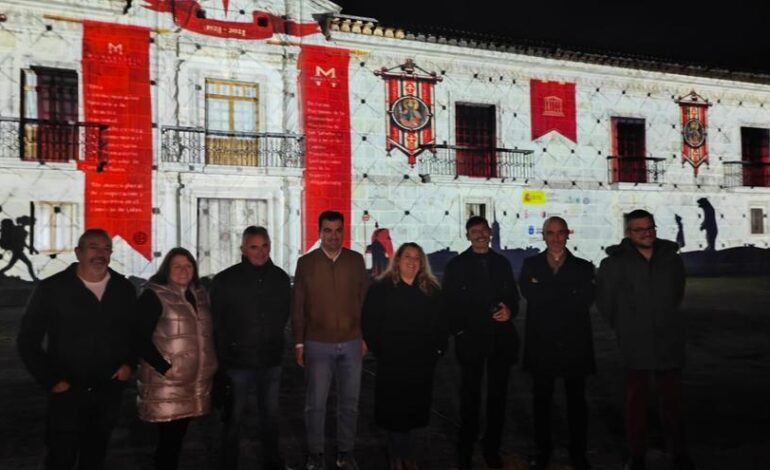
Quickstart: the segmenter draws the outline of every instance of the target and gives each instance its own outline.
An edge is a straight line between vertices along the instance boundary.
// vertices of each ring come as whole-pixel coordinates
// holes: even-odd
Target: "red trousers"
[[[643,457],[646,447],[648,407],[650,402],[651,388],[652,384],[658,403],[661,421],[671,454],[676,458],[686,456],[685,430],[683,417],[681,369],[663,370],[648,370],[628,369],[626,373],[626,428],[628,445],[632,457]]]

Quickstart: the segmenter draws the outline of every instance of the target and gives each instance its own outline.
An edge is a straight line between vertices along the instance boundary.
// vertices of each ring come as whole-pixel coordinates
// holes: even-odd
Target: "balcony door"
[[[76,72],[72,70],[41,67],[34,67],[22,71],[22,118],[23,151],[22,158],[26,160],[55,161],[64,162],[78,159],[78,77]]]
[[[757,128],[741,127],[741,134],[742,153],[743,171],[743,186],[766,187],[770,187],[770,130],[761,128]]]
[[[457,148],[456,153],[456,171],[457,175],[492,178],[497,176],[496,145],[496,113],[494,105],[469,104],[458,104],[456,106],[456,119],[455,140]]]
[[[211,164],[247,166],[259,166],[259,143],[256,135],[259,119],[258,107],[259,102],[258,93],[258,85],[254,83],[220,80],[206,79],[206,162]]]
[[[645,119],[618,117],[612,117],[613,145],[613,154],[616,158],[612,162],[612,170],[614,182],[647,183],[646,151],[645,142]]]

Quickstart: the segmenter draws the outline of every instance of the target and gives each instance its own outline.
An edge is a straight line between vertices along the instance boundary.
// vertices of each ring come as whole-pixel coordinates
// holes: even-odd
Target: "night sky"
[[[510,39],[514,43],[556,46],[580,51],[629,54],[646,58],[656,58],[683,64],[696,64],[741,71],[770,72],[770,27],[760,8],[761,2],[738,0],[718,2],[719,7],[710,7],[708,2],[601,0],[568,2],[564,0],[523,2],[516,0],[333,0],[343,7],[342,14],[377,18],[382,25],[402,27],[410,31],[431,32],[465,31],[490,34]]]

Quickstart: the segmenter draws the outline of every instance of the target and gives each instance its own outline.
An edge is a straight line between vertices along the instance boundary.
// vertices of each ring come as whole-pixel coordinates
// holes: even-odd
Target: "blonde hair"
[[[390,279],[395,284],[401,281],[401,276],[399,270],[399,263],[406,249],[411,248],[416,250],[420,259],[420,267],[415,279],[418,286],[423,292],[430,295],[440,289],[439,283],[433,274],[425,252],[417,243],[411,242],[407,242],[399,246],[394,255],[390,260],[388,267],[385,272],[380,275],[378,279]]]

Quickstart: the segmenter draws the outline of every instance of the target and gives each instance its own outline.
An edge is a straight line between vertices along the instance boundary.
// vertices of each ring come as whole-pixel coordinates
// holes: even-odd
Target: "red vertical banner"
[[[145,28],[88,21],[84,21],[82,62],[85,121],[108,126],[103,138],[105,167],[90,158],[80,163],[79,168],[85,172],[85,227],[101,227],[114,236],[121,236],[127,243],[148,260],[152,257],[151,225],[152,221],[152,126],[150,81],[149,70],[149,30]]]
[[[695,176],[698,176],[698,169],[701,164],[708,161],[707,130],[707,114],[708,108],[711,104],[694,91],[688,95],[677,100],[681,110],[682,142],[682,151],[683,161],[690,163],[693,167]]]
[[[323,210],[337,210],[345,216],[345,246],[350,246],[351,178],[350,113],[348,76],[349,50],[312,45],[303,45],[298,62],[299,74],[301,117],[304,129],[306,146],[305,151],[305,232],[304,249],[308,250],[318,239],[317,218]]]
[[[531,111],[532,141],[552,131],[556,131],[577,144],[575,84],[554,81],[532,80],[530,81],[531,103]]]

